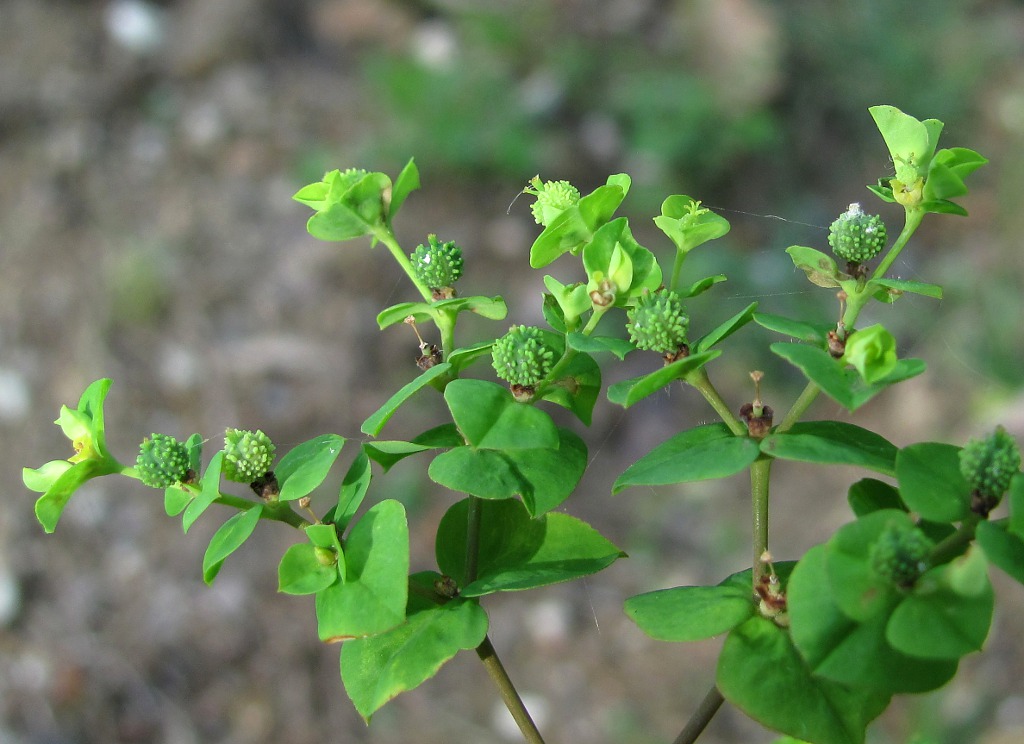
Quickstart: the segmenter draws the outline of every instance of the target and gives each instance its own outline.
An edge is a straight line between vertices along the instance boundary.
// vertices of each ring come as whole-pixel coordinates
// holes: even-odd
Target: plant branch
[[[809,381],[780,424],[776,427],[775,431],[779,433],[787,431],[800,420],[803,415],[817,397],[821,390],[816,383]]]
[[[744,436],[748,433],[746,426],[736,418],[711,382],[704,368],[701,368],[686,376],[686,382],[699,391],[716,412],[722,420],[736,436]]]
[[[476,651],[489,675],[498,687],[503,701],[522,733],[525,741],[529,744],[544,744],[544,740],[498,656],[489,638],[485,636],[484,641],[477,647]]]
[[[769,478],[772,458],[762,455],[750,465],[752,505],[752,572],[753,584],[755,588],[759,586],[765,570],[765,563],[761,558],[768,549],[769,531],[769,491],[770,485]]]
[[[674,740],[672,744],[693,744],[703,732],[724,702],[724,698],[716,686],[712,686],[684,728]]]

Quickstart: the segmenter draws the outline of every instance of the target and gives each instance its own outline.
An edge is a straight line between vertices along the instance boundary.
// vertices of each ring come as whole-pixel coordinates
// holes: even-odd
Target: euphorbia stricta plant
[[[313,237],[330,241],[364,239],[389,251],[419,296],[379,312],[380,329],[409,323],[421,342],[404,384],[361,424],[360,439],[321,434],[281,454],[263,431],[226,430],[223,447],[204,458],[205,437],[155,433],[143,440],[134,464],[121,464],[105,446],[103,405],[111,381],[98,379],[58,420],[76,454],[24,472],[26,486],[41,493],[35,511],[46,532],[52,532],[73,491],[93,477],[123,475],[164,491],[165,509],[187,529],[214,504],[234,512],[215,533],[202,561],[204,579],[212,583],[225,560],[265,521],[295,527],[298,539],[278,561],[279,591],[312,596],[321,640],[341,643],[341,680],[356,709],[367,720],[393,697],[420,685],[461,650],[476,650],[529,743],[543,741],[488,638],[486,595],[532,589],[597,573],[625,554],[589,525],[561,510],[588,465],[588,447],[579,433],[552,420],[550,405],[565,408],[586,428],[601,397],[625,408],[676,383],[693,386],[719,420],[678,432],[635,461],[610,485],[610,492],[731,476],[748,470],[752,504],[751,567],[714,585],[658,589],[625,600],[625,612],[653,640],[686,641],[724,635],[714,686],[676,741],[694,741],[724,699],[773,730],[815,744],[855,744],[895,694],[933,691],[954,677],[960,658],[983,647],[993,614],[990,563],[1024,583],[1024,478],[1017,443],[1002,427],[962,447],[933,441],[897,447],[878,434],[842,420],[805,420],[813,400],[823,393],[851,412],[897,383],[925,372],[924,361],[899,356],[897,339],[881,324],[858,328],[860,313],[870,302],[894,303],[908,292],[939,299],[941,287],[887,274],[926,215],[964,215],[965,178],[987,161],[967,148],[937,149],[942,122],[916,119],[888,105],[870,108],[896,170],[868,188],[878,197],[904,206],[906,220],[898,233],[858,202],[843,208],[828,232],[828,246],[791,246],[786,253],[811,282],[834,295],[840,320],[782,317],[750,305],[730,318],[691,317],[686,303],[726,279],[686,275],[688,253],[730,231],[727,220],[687,195],[668,196],[654,222],[669,239],[670,267],[635,239],[626,217],[614,217],[632,182],[622,173],[585,196],[566,181],[531,179],[526,189],[541,231],[529,251],[530,265],[538,270],[557,260],[578,261],[576,282],[544,276],[543,327],[500,323],[490,341],[465,340],[458,323],[466,312],[503,323],[509,313],[501,296],[458,296],[457,282],[467,267],[460,247],[433,234],[409,253],[391,229],[402,205],[421,182],[412,160],[397,177],[355,169],[331,171],[293,197],[314,211],[306,226]],[[821,467],[845,465],[868,472],[849,488],[850,521],[796,562],[775,562],[768,551],[770,468],[779,459]],[[768,349],[792,364],[807,386],[788,407],[761,401],[759,372],[752,400],[728,404],[711,381],[723,369],[721,341],[753,322],[781,335]],[[405,506],[396,498],[372,499],[375,482],[406,457],[425,463],[427,478],[457,496],[435,528],[436,565],[411,567]],[[446,414],[409,441],[381,436],[410,397],[441,395]],[[602,369],[634,353],[649,355],[651,372],[602,388]],[[319,491],[343,449],[353,451],[337,496]],[[238,494],[223,490],[230,483],[248,484]]]

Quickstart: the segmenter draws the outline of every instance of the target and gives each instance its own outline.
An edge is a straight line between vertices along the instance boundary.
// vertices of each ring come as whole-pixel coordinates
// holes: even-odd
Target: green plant
[[[120,464],[105,445],[103,405],[111,381],[98,379],[58,420],[77,454],[24,472],[25,485],[39,493],[35,515],[52,533],[71,494],[90,478],[120,473],[164,490],[165,509],[188,529],[214,503],[236,511],[214,534],[203,559],[204,579],[212,583],[223,563],[264,520],[289,524],[303,535],[279,560],[279,591],[313,596],[320,639],[341,644],[341,676],[350,699],[367,720],[393,697],[422,684],[459,651],[476,649],[528,742],[543,741],[488,638],[488,617],[481,600],[489,594],[530,589],[597,573],[625,554],[586,523],[557,510],[578,485],[588,462],[588,447],[576,432],[556,424],[543,404],[561,406],[588,426],[603,387],[598,355],[620,360],[639,349],[663,356],[654,372],[610,385],[606,398],[626,408],[678,381],[694,387],[721,420],[679,432],[638,459],[616,479],[610,490],[691,482],[749,472],[752,502],[751,567],[712,586],[664,588],[626,599],[625,612],[654,640],[691,641],[727,633],[717,667],[717,683],[676,741],[693,742],[725,699],[768,727],[815,744],[863,743],[867,726],[897,694],[936,690],[955,675],[960,658],[983,647],[995,604],[987,566],[993,563],[1024,584],[1024,483],[1017,444],[1002,428],[964,448],[932,441],[897,447],[878,434],[847,422],[804,420],[811,403],[823,392],[849,411],[925,368],[923,361],[898,357],[896,340],[881,324],[857,329],[860,312],[870,302],[894,303],[905,292],[940,298],[940,287],[885,275],[927,214],[967,214],[954,200],[968,193],[963,179],[987,161],[971,149],[937,149],[941,122],[915,119],[891,106],[871,108],[896,170],[869,189],[905,207],[905,226],[887,248],[881,221],[853,208],[844,213],[833,246],[847,266],[811,246],[791,246],[786,252],[812,283],[837,293],[839,323],[759,313],[755,303],[693,338],[685,302],[726,280],[723,275],[682,279],[690,251],[729,232],[729,222],[687,195],[668,196],[654,221],[676,248],[668,273],[615,212],[632,185],[622,173],[584,197],[564,182],[531,181],[525,192],[537,197],[536,219],[544,227],[530,249],[530,264],[539,269],[568,254],[581,260],[580,280],[567,285],[545,275],[544,328],[516,324],[492,341],[459,345],[458,320],[466,311],[500,322],[508,313],[502,297],[458,297],[453,285],[464,269],[460,250],[434,236],[410,255],[397,243],[391,222],[420,179],[412,160],[394,181],[381,172],[332,171],[293,197],[313,210],[306,227],[317,238],[339,242],[364,237],[388,249],[421,298],[384,309],[376,318],[381,330],[400,323],[434,326],[439,344],[421,341],[417,373],[365,420],[338,494],[325,503],[313,497],[349,440],[335,433],[317,436],[274,459],[276,449],[264,433],[228,429],[223,446],[203,465],[201,435],[180,442],[161,433],[143,441],[135,467]],[[863,478],[848,490],[854,519],[795,562],[774,562],[767,548],[771,465],[779,459],[819,465],[853,465],[889,479]],[[761,372],[754,372],[755,396],[734,411],[713,386],[708,365],[723,354],[720,343],[752,322],[790,338],[769,347],[807,377],[806,388],[780,418],[760,397]],[[410,571],[408,526],[402,502],[387,498],[362,508],[375,480],[409,456],[429,459],[427,474],[434,483],[465,496],[446,511],[436,528],[436,569]],[[405,402],[425,390],[443,397],[446,419],[406,442],[379,435]],[[249,498],[221,491],[222,478],[251,486]],[[468,369],[488,375],[488,362],[507,385],[467,376]],[[1002,502],[1007,516],[991,518]]]

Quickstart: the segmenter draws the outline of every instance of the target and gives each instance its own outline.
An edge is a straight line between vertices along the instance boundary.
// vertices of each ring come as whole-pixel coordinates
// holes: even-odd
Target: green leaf
[[[384,195],[392,190],[390,178],[382,173],[374,172],[368,174],[342,194],[327,193],[327,201],[336,198],[341,199],[330,203],[310,217],[307,223],[307,231],[315,238],[330,241],[342,241],[366,235],[371,235],[377,228],[385,223],[385,212]]]
[[[447,357],[447,363],[450,364],[453,374],[456,375],[481,358],[490,358],[493,341],[487,341],[453,350]]]
[[[401,503],[390,499],[375,504],[353,526],[344,543],[346,577],[344,582],[338,582],[317,593],[316,604],[319,638],[327,643],[378,634],[394,628],[405,621],[405,608],[408,595],[409,539],[405,510]]]
[[[856,370],[845,367],[825,350],[807,345],[776,342],[769,347],[772,351],[801,369],[807,378],[816,384],[827,394],[850,411],[856,410],[887,387],[920,374],[925,370],[925,363],[917,359],[900,359],[890,374],[873,384],[866,383]]]
[[[574,350],[591,354],[606,352],[614,354],[618,359],[623,360],[625,356],[636,348],[632,343],[625,339],[605,336],[587,336],[577,332],[572,332],[567,335],[567,345]]]
[[[681,299],[685,299],[695,297],[703,293],[718,283],[727,281],[727,277],[723,274],[719,274],[696,281],[686,288],[678,291]]]
[[[477,602],[459,599],[437,604],[411,593],[407,613],[407,622],[390,631],[372,637],[352,640],[343,645],[341,653],[341,673],[345,688],[357,711],[369,722],[371,715],[400,693],[414,689],[437,673],[440,667],[460,651],[477,647],[483,642],[488,626],[487,615]],[[428,589],[438,573],[416,574],[410,579]]]
[[[662,275],[661,269],[652,253],[637,242],[630,231],[627,219],[623,217],[608,223],[597,230],[592,239],[583,249],[583,263],[589,279],[588,292],[597,289],[601,280],[610,280],[615,287],[615,306],[624,306],[631,297],[635,297],[645,290],[654,290],[661,285]]]
[[[381,465],[385,471],[389,470],[393,465],[409,456],[432,449],[446,449],[466,444],[454,424],[449,423],[431,429],[422,433],[409,442],[403,441],[378,441],[363,443],[363,449],[371,459]]]
[[[491,449],[528,449],[557,447],[559,440],[557,430],[549,415],[539,409],[516,402],[507,389],[497,384],[482,380],[466,379],[455,379],[446,386],[444,396],[455,423],[468,443],[478,448]]]
[[[616,479],[611,493],[616,494],[628,487],[672,484],[727,477],[743,470],[756,460],[760,453],[757,441],[748,437],[736,437],[725,424],[720,423],[696,427],[672,437],[656,447],[628,468]]]
[[[695,342],[695,351],[700,352],[705,352],[750,322],[757,307],[757,302],[751,304]]]
[[[349,522],[362,503],[368,490],[372,475],[366,448],[362,448],[354,459],[346,473],[340,488],[338,502],[331,512],[329,521],[341,532],[345,531]]]
[[[472,312],[487,319],[500,320],[507,316],[507,307],[502,297],[470,296],[472,297],[460,297],[432,302],[404,302],[387,308],[379,313],[377,317],[378,326],[382,330],[395,324],[404,322],[410,316],[418,323],[437,321],[442,313],[454,316],[462,312]]]
[[[850,688],[815,676],[794,646],[788,633],[765,618],[755,616],[730,632],[719,656],[717,684],[723,696],[750,717],[770,728],[818,744],[864,744],[866,726],[887,707],[890,695],[864,689]]]
[[[323,482],[341,451],[345,438],[335,434],[324,434],[298,445],[282,457],[274,470],[280,489],[279,500],[284,501],[296,500],[309,494]]]
[[[410,159],[401,171],[393,185],[390,204],[388,211],[388,219],[389,225],[411,192],[420,188],[420,176],[414,160]]]
[[[1007,531],[1005,523],[994,523],[987,521],[982,521],[977,525],[976,536],[979,545],[990,562],[1001,569],[1019,583],[1024,584],[1024,541],[1016,534]]]
[[[990,627],[994,605],[994,594],[987,575],[987,561],[983,552],[972,548],[966,554],[927,572],[920,577],[913,590],[893,611],[887,629],[887,639],[893,647],[909,655],[929,659],[955,659],[982,648]]]
[[[934,154],[940,132],[943,126],[942,122],[932,119],[920,121],[892,106],[884,105],[869,107],[869,111],[883,137],[896,168],[896,177],[905,184],[912,184],[917,177],[923,177]]]
[[[1024,473],[1018,473],[1011,479],[1008,491],[1005,499],[1009,506],[1010,511],[1009,524],[1009,531],[1024,540]]]
[[[322,563],[318,556],[317,546],[307,543],[299,543],[289,547],[284,554],[278,568],[278,592],[294,595],[314,594],[330,586],[339,580],[339,573],[336,565]]]
[[[615,383],[608,388],[607,396],[610,401],[627,408],[675,381],[686,377],[720,355],[721,350],[710,350],[682,358],[646,375]]]
[[[890,294],[898,295],[905,292],[923,295],[935,299],[942,299],[943,293],[942,287],[938,285],[915,281],[884,278],[872,279],[869,283],[867,287],[878,286],[890,291]]]
[[[631,597],[625,601],[625,613],[650,637],[656,640],[685,642],[702,640],[730,631],[753,616],[756,610],[752,597],[750,572],[746,571],[728,578],[717,586],[686,586],[660,590]]]
[[[363,422],[360,428],[361,432],[374,437],[378,436],[383,427],[401,405],[418,391],[431,384],[432,381],[449,372],[452,366],[444,362],[428,369],[405,385],[388,399],[383,405]]]
[[[940,522],[960,521],[970,515],[970,488],[959,471],[959,447],[947,444],[926,442],[911,445],[901,450],[896,458],[896,474],[902,499],[909,509],[920,514],[923,519]]]
[[[882,509],[905,509],[904,505],[896,488],[889,484],[872,478],[866,478],[852,484],[848,492],[848,502],[852,510],[858,518]]]
[[[825,421],[799,422],[785,432],[770,434],[761,441],[761,452],[779,459],[828,464],[852,465],[867,468],[888,475],[894,474],[897,448],[887,440],[879,435],[855,425],[839,421]]]
[[[241,546],[253,533],[263,511],[263,504],[256,504],[250,508],[236,514],[227,520],[216,532],[211,539],[203,559],[203,579],[208,584],[212,584],[226,558]]]
[[[816,325],[766,313],[754,313],[752,320],[767,329],[795,339],[802,342],[816,346],[824,347],[827,341],[828,327]]]
[[[194,491],[187,487],[177,483],[165,488],[164,503],[165,513],[169,516],[173,517],[182,513],[193,499],[195,495]]]
[[[503,499],[521,497],[531,516],[537,516],[561,504],[573,492],[587,465],[587,451],[583,440],[568,430],[559,428],[560,444],[559,449],[497,450],[483,450],[466,446],[454,448],[435,457],[428,470],[429,477],[437,483],[450,489],[486,499]]]
[[[77,410],[87,416],[91,420],[90,429],[93,440],[93,446],[101,458],[113,460],[106,445],[105,434],[105,421],[103,407],[104,401],[112,384],[112,380],[108,378],[101,378],[90,384],[83,393],[78,404]]]
[[[196,520],[220,497],[220,485],[222,465],[224,453],[222,449],[214,455],[202,476],[199,485],[199,492],[190,502],[186,508],[182,517],[183,532],[187,533]]]
[[[792,573],[786,591],[792,641],[815,675],[853,687],[872,689],[885,694],[925,692],[939,687],[951,679],[957,668],[956,661],[916,659],[894,650],[885,640],[885,631],[888,615],[878,615],[863,623],[857,623],[844,615],[833,599],[826,569],[826,546],[816,546],[807,552]]]
[[[797,268],[804,271],[810,281],[817,286],[829,288],[839,286],[841,276],[838,266],[834,259],[818,250],[803,246],[791,246],[785,250],[790,256]]]
[[[586,523],[562,513],[548,513],[533,520],[519,500],[479,501],[480,515],[479,555],[476,580],[466,585],[466,541],[468,514],[468,499],[452,506],[442,519],[438,529],[435,549],[440,570],[455,579],[461,588],[460,595],[464,597],[482,596],[496,592],[529,589],[579,578],[602,570],[624,554]]]
[[[541,399],[557,404],[568,409],[583,423],[588,426],[591,424],[593,410],[601,390],[601,373],[600,368],[593,358],[585,353],[581,352],[576,354],[564,369],[561,378],[543,391]]]

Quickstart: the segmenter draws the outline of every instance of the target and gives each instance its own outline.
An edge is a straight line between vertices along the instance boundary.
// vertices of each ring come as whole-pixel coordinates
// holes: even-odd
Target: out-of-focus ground
[[[50,422],[96,377],[115,379],[106,407],[111,448],[125,461],[150,431],[217,437],[226,427],[263,428],[284,448],[326,430],[357,437],[361,420],[414,374],[415,344],[407,328],[376,330],[376,311],[412,295],[382,250],[316,242],[304,233],[307,211],[289,196],[328,169],[353,165],[392,172],[416,155],[425,185],[403,208],[398,231],[409,251],[431,231],[465,246],[469,271],[461,292],[505,295],[513,322],[537,322],[542,284],[524,258],[536,232],[526,200],[510,203],[529,177],[570,178],[587,191],[613,172],[631,172],[635,187],[624,207],[640,240],[664,255],[665,241],[647,225],[665,194],[688,193],[721,210],[734,224],[729,237],[694,254],[692,272],[724,270],[731,278],[691,308],[694,326],[707,329],[756,298],[768,312],[835,314],[834,301],[793,269],[783,250],[793,242],[824,247],[826,225],[852,201],[874,202],[862,186],[888,173],[887,154],[864,109],[879,102],[947,122],[941,145],[974,147],[993,161],[970,181],[969,218],[930,218],[895,271],[946,286],[942,302],[912,297],[865,314],[896,331],[903,355],[926,358],[930,371],[848,416],[823,400],[813,412],[858,421],[902,445],[925,438],[959,443],[1000,423],[1024,437],[1021,340],[1024,214],[1024,6],[1011,1],[929,3],[587,0],[557,2],[385,0],[4,0],[0,12],[0,466],[7,487],[0,517],[0,743],[5,744],[429,742],[514,742],[489,682],[473,654],[463,654],[417,691],[399,696],[366,727],[343,696],[335,648],[317,642],[311,601],[276,594],[276,560],[295,537],[271,524],[228,561],[212,589],[201,583],[201,552],[224,515],[210,511],[187,536],[164,514],[159,494],[116,479],[95,481],[76,496],[52,537],[36,524],[19,469],[69,455],[68,443]],[[586,436],[593,465],[566,509],[594,524],[632,556],[586,581],[489,601],[493,640],[551,742],[662,742],[671,740],[711,683],[718,642],[669,646],[647,640],[621,613],[622,599],[645,590],[718,579],[749,564],[744,483],[737,480],[609,495],[611,480],[631,461],[672,432],[710,417],[699,397],[679,388],[625,412],[602,403]],[[938,744],[1024,741],[1024,593],[999,574],[997,615],[987,650],[964,661],[959,679],[940,693],[902,700],[872,728],[871,742],[903,744],[917,731]],[[780,463],[773,495],[773,546],[777,559],[795,558],[849,518],[843,494],[860,472],[830,473]],[[794,371],[767,353],[768,333],[747,328],[712,373],[736,407],[749,395],[748,369],[765,368],[765,400],[783,411],[798,389]],[[375,494],[403,499],[413,519],[414,566],[430,568],[433,526],[454,498],[422,482],[423,461],[397,466]],[[772,741],[773,736],[726,707],[706,734],[708,744]],[[441,411],[426,397],[390,423],[389,437],[412,436]],[[609,382],[638,373],[651,362],[632,358],[606,372]],[[900,213],[874,201],[895,233]]]

